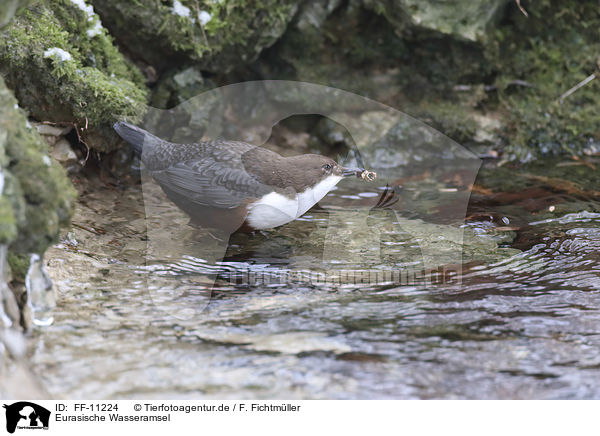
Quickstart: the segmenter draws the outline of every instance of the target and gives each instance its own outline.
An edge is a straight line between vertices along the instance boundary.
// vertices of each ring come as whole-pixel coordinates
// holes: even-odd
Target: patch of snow
[[[89,38],[92,38],[102,33],[102,25],[99,17],[96,15],[92,6],[86,4],[84,0],[70,0],[72,4],[76,5],[80,9],[87,15],[87,21],[94,24],[86,32]]]
[[[190,8],[189,8],[185,6],[178,0],[174,0],[172,10],[173,14],[183,17],[190,17]]]
[[[95,15],[93,7],[86,4],[84,0],[71,0],[71,4],[72,3],[81,9],[88,17],[88,21],[92,21],[93,20]]]
[[[44,51],[44,58],[58,58],[61,62],[65,62],[71,60],[72,58],[71,54],[68,52],[60,48],[56,47],[52,47]]]
[[[87,30],[87,36],[91,38],[98,35],[102,33],[103,28],[99,18],[98,18],[90,29]]]
[[[198,13],[198,19],[201,25],[204,26],[210,21],[211,21],[212,17],[208,12],[203,10]]]

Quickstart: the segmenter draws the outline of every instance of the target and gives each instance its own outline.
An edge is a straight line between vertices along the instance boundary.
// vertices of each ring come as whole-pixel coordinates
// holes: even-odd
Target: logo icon
[[[22,401],[8,405],[4,404],[3,406],[6,410],[6,428],[9,433],[14,433],[16,429],[48,429],[51,412],[43,407],[31,402]]]

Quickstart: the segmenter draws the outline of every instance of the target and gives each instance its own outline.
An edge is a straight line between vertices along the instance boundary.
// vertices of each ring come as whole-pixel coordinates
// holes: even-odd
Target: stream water
[[[394,266],[416,271],[424,269],[414,250],[434,250],[443,264],[452,264],[456,253],[455,227],[439,222],[426,222],[417,214],[390,215],[387,210],[364,213],[346,209],[335,219],[347,224],[351,237],[327,244],[336,198],[375,203],[383,186],[342,185],[330,194],[327,205],[286,226],[262,234],[232,236],[222,267],[211,294],[207,290],[216,276],[210,276],[200,254],[194,251],[198,236],[177,217],[162,226],[163,240],[150,238],[140,185],[113,188],[98,180],[80,181],[80,199],[71,230],[45,255],[47,269],[58,291],[53,325],[36,329],[30,351],[30,363],[52,396],[60,398],[226,398],[369,399],[457,398],[490,399],[600,398],[600,205],[590,170],[567,183],[562,173],[553,178],[545,171],[505,170],[480,174],[467,215],[461,254],[464,262],[459,280],[424,282],[315,283],[303,281],[239,283],[240,271],[312,272],[326,263],[348,269]],[[152,242],[161,249],[178,253],[173,258],[147,257]],[[568,168],[559,163],[548,163],[564,172]],[[374,233],[381,243],[373,244]]]

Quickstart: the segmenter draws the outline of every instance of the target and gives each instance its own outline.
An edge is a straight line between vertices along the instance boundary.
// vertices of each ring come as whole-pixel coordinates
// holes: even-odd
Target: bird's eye
[[[323,164],[323,169],[327,171],[331,170],[332,168],[333,167],[329,164],[325,164],[324,166]]]

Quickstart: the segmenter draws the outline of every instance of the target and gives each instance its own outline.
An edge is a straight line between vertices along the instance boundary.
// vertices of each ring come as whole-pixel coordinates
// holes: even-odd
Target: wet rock
[[[333,11],[340,6],[342,0],[328,0],[324,1],[314,0],[307,0],[301,6],[296,21],[296,26],[300,29],[306,29],[312,27],[319,28]]]
[[[360,127],[352,138],[353,142],[361,149],[373,143],[386,134],[398,121],[398,114],[393,111],[380,111],[369,111],[358,115],[343,113],[336,113],[335,117],[345,125],[359,125]]]
[[[52,125],[43,123],[39,123],[31,122],[32,126],[34,126],[40,135],[45,139],[48,144],[52,146],[56,144],[63,136],[67,134],[73,129],[73,125],[62,126],[56,125]]]
[[[478,41],[487,37],[489,31],[500,19],[505,6],[510,0],[496,0],[492,1],[486,0],[461,0],[447,3],[438,1],[406,0],[362,0],[366,6],[383,15],[401,32],[410,26],[416,26],[472,41]]]
[[[383,12],[385,8],[356,1],[342,3],[328,2],[328,7],[314,7],[311,1],[303,5],[280,41],[271,49],[267,50],[255,67],[265,78],[281,78],[301,80],[330,85],[373,98],[396,107],[409,96],[419,99],[442,85],[463,80],[467,77],[483,78],[489,69],[484,57],[482,47],[464,38],[449,38],[441,32],[417,26],[407,15],[401,26],[399,21],[392,21]]]
[[[475,118],[479,114],[471,109],[471,105],[466,105],[462,106],[456,102],[436,102],[432,104],[425,102],[411,110],[411,115],[438,130],[459,143],[464,145],[476,142],[478,133],[481,129]]]
[[[146,95],[142,74],[134,67],[126,63],[122,55],[113,44],[112,39],[103,27],[100,19],[89,6],[83,8],[77,3],[65,0],[55,2],[42,1],[20,12],[11,23],[0,32],[0,71],[4,76],[9,87],[13,89],[21,106],[27,109],[32,117],[45,121],[76,124],[84,141],[92,148],[105,151],[117,147],[119,143],[111,128],[115,113],[133,117],[143,112]]]
[[[69,126],[63,127],[51,125],[40,123],[31,123],[36,129],[40,135],[47,136],[55,137],[64,136],[72,130],[73,126]]]
[[[176,142],[194,142],[199,140],[209,126],[211,113],[220,106],[218,95],[206,94],[200,98],[193,98],[217,86],[210,80],[204,79],[200,70],[196,67],[188,67],[181,70],[172,71],[164,76],[153,91],[150,104],[154,107],[163,109],[176,107],[175,112],[151,111],[147,113],[146,122],[154,127],[156,132],[166,135]]]
[[[264,146],[274,151],[283,156],[290,156],[309,153],[313,151],[309,148],[309,144],[311,144],[311,135],[306,132],[291,130],[280,124],[275,126],[272,130],[271,138],[269,140]]]
[[[348,147],[352,146],[353,142],[351,137],[346,128],[339,124],[328,118],[324,118],[320,120],[315,128],[314,133],[326,144],[332,147],[340,146],[340,145]]]
[[[56,142],[52,147],[51,156],[57,161],[67,168],[71,167],[73,165],[77,164],[78,160],[78,156],[73,150],[68,140],[63,137]]]
[[[426,153],[421,147],[413,145],[423,143],[423,137],[430,135],[428,127],[416,125],[408,120],[401,120],[392,127],[377,140],[371,143],[363,150],[365,157],[371,166],[375,168],[391,168],[404,167],[421,161]],[[430,149],[427,153],[431,153]]]
[[[162,108],[170,108],[182,103],[215,86],[209,81],[205,81],[200,70],[195,67],[189,67],[182,70],[178,70],[165,75],[160,81],[153,92],[151,99],[151,103],[153,107]]]

